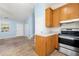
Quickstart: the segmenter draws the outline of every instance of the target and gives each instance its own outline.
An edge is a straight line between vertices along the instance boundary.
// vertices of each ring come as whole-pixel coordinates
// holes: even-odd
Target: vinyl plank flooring
[[[0,40],[0,56],[39,56],[35,53],[34,49],[33,44],[34,46],[33,41],[34,40],[28,40],[30,39],[23,37],[18,38],[6,39]],[[65,56],[65,55],[61,53],[56,50],[57,51],[55,51],[49,56]],[[1,43],[1,41],[2,41],[2,42]]]

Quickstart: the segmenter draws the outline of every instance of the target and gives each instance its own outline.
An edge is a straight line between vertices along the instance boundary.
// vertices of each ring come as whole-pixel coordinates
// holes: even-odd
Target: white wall
[[[46,8],[45,4],[36,4],[35,7],[35,34],[37,34],[41,33],[45,31],[45,6]]]

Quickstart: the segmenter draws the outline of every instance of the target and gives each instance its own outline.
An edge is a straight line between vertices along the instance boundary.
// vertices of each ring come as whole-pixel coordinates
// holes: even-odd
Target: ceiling
[[[52,6],[51,7],[54,9],[58,8],[68,3],[54,3],[50,5]]]
[[[22,21],[26,20],[28,16],[32,15],[33,9],[35,5],[34,3],[0,3],[0,16],[5,17],[11,17],[13,19],[17,20]],[[50,6],[54,9],[55,9],[65,4],[63,3],[50,3],[52,4],[47,4],[45,5]]]
[[[26,3],[0,3],[0,16],[8,17],[12,17],[11,18],[16,20],[23,21],[29,16],[31,15],[33,10],[34,4],[28,3],[30,4]]]
[[[60,7],[68,3],[48,3],[44,5],[46,5],[46,7],[52,7],[52,9],[55,9]]]

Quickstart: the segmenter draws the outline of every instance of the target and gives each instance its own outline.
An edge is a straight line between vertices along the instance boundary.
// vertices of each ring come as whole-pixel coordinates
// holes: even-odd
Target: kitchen
[[[49,6],[41,4],[40,6],[40,3],[38,9],[35,9],[38,13],[41,6],[41,11],[40,15],[41,13],[40,17],[39,14],[34,14],[38,16],[35,16],[35,19],[38,19],[38,20],[36,20],[36,24],[35,28],[36,26],[35,30],[36,28],[35,37],[35,50],[38,55],[43,55],[41,56],[49,55],[56,50],[60,52],[66,54],[64,55],[75,56],[79,55],[78,51],[79,49],[79,45],[78,47],[79,41],[79,4],[77,3],[67,3],[69,4],[64,4],[64,5],[58,8],[54,9],[52,8],[54,7],[48,7],[52,5],[49,5]],[[39,20],[40,19],[41,22],[39,22]],[[40,27],[40,31],[39,29]]]

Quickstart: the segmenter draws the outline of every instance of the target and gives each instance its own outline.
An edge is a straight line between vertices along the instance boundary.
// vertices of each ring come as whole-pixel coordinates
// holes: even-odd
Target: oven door
[[[78,47],[79,49],[79,40],[77,39],[78,40],[75,39],[71,40],[67,38],[63,38],[59,37],[59,43],[65,44],[68,45],[75,47]]]

